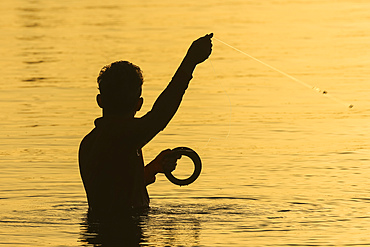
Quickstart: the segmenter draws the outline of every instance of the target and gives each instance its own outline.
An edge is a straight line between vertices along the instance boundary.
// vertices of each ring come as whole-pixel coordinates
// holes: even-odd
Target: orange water
[[[159,174],[156,184],[148,186],[153,208],[140,220],[143,246],[356,246],[370,245],[368,230],[370,224],[369,209],[370,195],[369,130],[370,104],[368,99],[369,85],[370,2],[366,1],[285,1],[159,1],[143,0],[138,2],[118,1],[73,1],[17,0],[0,2],[0,41],[2,82],[0,86],[0,106],[2,118],[0,132],[0,246],[94,246],[90,242],[99,238],[88,231],[84,222],[87,204],[77,165],[77,150],[81,138],[93,128],[93,120],[101,115],[95,102],[96,88],[95,79],[102,66],[116,60],[130,60],[144,70],[145,82],[143,93],[145,104],[141,114],[147,111],[173,74],[192,40],[211,31],[217,38],[311,85],[324,89],[338,101],[333,100],[282,75],[215,40],[211,59],[198,67],[179,111],[168,127],[144,148],[144,155],[147,163],[163,149],[186,145],[197,151],[203,160],[203,172],[195,183],[187,187],[176,187]]]

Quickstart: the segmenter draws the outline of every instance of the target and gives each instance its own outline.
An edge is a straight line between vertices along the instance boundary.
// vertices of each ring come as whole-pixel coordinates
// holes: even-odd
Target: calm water
[[[0,106],[2,118],[0,125],[0,246],[95,246],[100,246],[102,239],[86,221],[87,204],[78,169],[77,152],[80,139],[93,128],[93,120],[101,114],[95,103],[96,88],[95,79],[102,66],[116,60],[129,60],[142,67],[146,79],[143,93],[146,104],[141,114],[147,111],[173,74],[192,40],[208,32],[215,32],[215,37],[276,67],[309,84],[328,91],[327,97],[280,74],[215,40],[212,58],[198,67],[179,111],[169,126],[144,149],[145,160],[149,162],[161,149],[187,146],[196,150],[202,158],[204,168],[198,180],[188,187],[176,187],[159,174],[156,184],[149,186],[153,206],[147,213],[136,218],[136,226],[143,246],[370,246],[370,179],[370,126],[369,74],[370,62],[370,2],[365,0],[315,1],[286,0],[272,1],[175,1],[169,0],[113,1],[90,1],[5,0],[0,3],[0,25],[2,36],[0,40],[2,82],[0,86]],[[188,164],[181,160],[178,167],[184,171]]]

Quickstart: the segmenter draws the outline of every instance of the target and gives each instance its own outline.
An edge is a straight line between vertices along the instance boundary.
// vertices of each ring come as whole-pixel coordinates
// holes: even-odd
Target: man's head
[[[132,114],[139,110],[143,101],[141,97],[143,80],[142,72],[139,67],[127,61],[117,61],[102,68],[97,79],[99,87],[100,93],[97,97],[98,104],[103,109],[106,114],[119,115]]]

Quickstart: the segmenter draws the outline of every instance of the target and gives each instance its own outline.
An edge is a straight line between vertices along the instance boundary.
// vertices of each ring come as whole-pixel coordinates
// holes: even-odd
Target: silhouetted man
[[[139,67],[127,61],[119,61],[103,67],[97,79],[100,92],[97,96],[97,103],[102,109],[102,117],[95,120],[95,127],[81,142],[79,152],[79,163],[81,175],[86,192],[89,206],[89,213],[99,217],[117,217],[122,214],[127,214],[133,208],[144,208],[149,206],[149,198],[146,186],[154,182],[156,173],[162,173],[167,169],[173,171],[176,165],[176,159],[169,149],[161,152],[155,159],[145,166],[142,157],[142,148],[154,137],[167,126],[179,107],[196,65],[203,62],[210,56],[212,49],[211,39],[214,34],[209,34],[194,41],[172,79],[168,85],[155,102],[151,110],[141,118],[134,118],[136,112],[140,110],[144,100],[141,96],[143,80],[142,73]]]

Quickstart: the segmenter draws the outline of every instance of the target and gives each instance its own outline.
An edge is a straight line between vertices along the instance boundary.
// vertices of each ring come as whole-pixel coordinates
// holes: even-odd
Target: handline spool
[[[194,182],[199,176],[201,172],[202,166],[201,160],[198,154],[193,150],[187,147],[178,147],[172,150],[174,156],[175,155],[179,155],[183,156],[183,155],[188,157],[193,161],[194,165],[194,169],[193,173],[189,178],[185,179],[179,179],[173,176],[172,172],[167,171],[164,173],[168,180],[173,183],[177,185],[182,186],[188,185]]]

